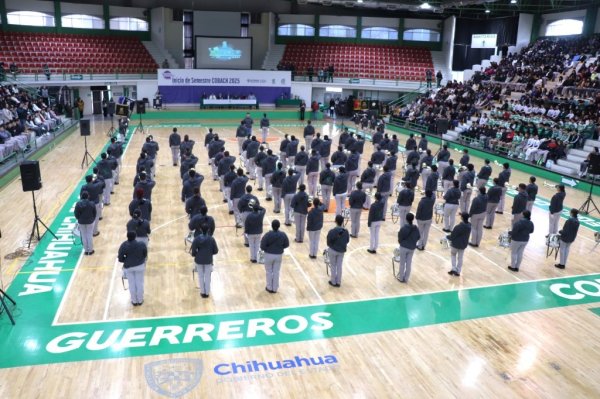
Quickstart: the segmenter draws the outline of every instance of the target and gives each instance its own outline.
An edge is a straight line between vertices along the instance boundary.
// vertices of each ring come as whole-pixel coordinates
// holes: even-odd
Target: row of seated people
[[[0,85],[0,160],[4,161],[15,154],[24,152],[30,149],[31,145],[37,137],[48,134],[62,126],[62,119],[43,101],[49,97],[41,97],[34,99],[26,90],[20,89],[15,85]]]
[[[586,141],[597,137],[599,97],[582,101],[571,98],[553,98],[534,96],[527,93],[518,100],[508,99],[500,85],[479,85],[468,82],[464,84],[452,82],[442,89],[433,94],[424,95],[413,103],[396,109],[393,115],[398,119],[421,125],[432,133],[436,131],[436,121],[440,118],[448,119],[450,128],[459,133],[458,140],[463,142],[514,157],[544,165],[549,158],[554,162],[567,156],[569,148],[581,149]]]

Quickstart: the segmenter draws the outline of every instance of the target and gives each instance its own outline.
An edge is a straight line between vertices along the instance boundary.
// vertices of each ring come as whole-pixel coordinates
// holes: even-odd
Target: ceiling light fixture
[[[511,0],[510,3],[511,4],[517,4],[517,0]]]
[[[491,10],[487,9],[486,8],[485,13],[489,13],[488,14],[491,12],[489,11]]]
[[[432,8],[432,7],[429,3],[425,2],[426,3],[422,3],[419,7],[421,9],[428,10]]]
[[[357,3],[362,4],[363,2],[363,0],[357,0]],[[513,0],[515,1],[517,0]]]

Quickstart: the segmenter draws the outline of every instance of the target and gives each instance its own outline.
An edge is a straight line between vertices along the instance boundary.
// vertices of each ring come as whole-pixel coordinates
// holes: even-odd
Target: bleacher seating
[[[158,66],[152,57],[138,38],[113,36],[102,36],[69,34],[10,32],[0,32],[0,60],[7,66],[14,62],[18,67],[21,74],[43,73],[43,67],[46,63],[53,74],[64,73],[74,74],[81,73],[109,74],[120,73],[155,73]]]
[[[434,69],[430,50],[424,48],[404,47],[388,45],[362,45],[317,43],[315,44],[287,44],[281,64],[293,64],[297,75],[305,74],[308,67],[312,65],[316,76],[318,69],[333,65],[336,77],[363,78],[370,78],[392,80],[407,80],[414,81],[425,80],[425,69]]]

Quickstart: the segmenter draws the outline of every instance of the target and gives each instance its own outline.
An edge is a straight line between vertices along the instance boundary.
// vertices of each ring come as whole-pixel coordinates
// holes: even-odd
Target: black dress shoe
[[[229,211],[229,215],[233,215],[234,213],[234,211]]]
[[[474,244],[469,242],[468,245],[473,247],[477,247],[480,245]]]
[[[355,235],[350,234],[350,237],[353,238],[359,238]]]
[[[368,252],[372,254],[376,254],[376,250],[367,249],[367,253]]]
[[[97,232],[93,234],[94,237],[98,236],[100,233],[101,232]]]
[[[263,191],[263,188],[259,188],[256,190],[260,191]]]
[[[498,214],[503,214],[503,212],[496,211],[495,213]]]
[[[483,226],[483,228],[488,229],[492,229],[492,227],[490,226]]]
[[[285,226],[289,226],[288,227],[292,225],[291,223],[285,223]]]
[[[337,285],[333,283],[334,282],[328,281],[329,285],[334,287]]]
[[[442,229],[443,232],[451,232],[451,230],[446,229]]]
[[[565,269],[565,265],[557,264],[553,265],[557,268],[561,269]]]
[[[309,255],[309,258],[314,259],[318,258],[316,257],[318,256]]]
[[[143,305],[144,301],[142,301],[138,303],[138,307],[139,306]]]
[[[447,272],[449,275],[453,275],[456,273],[452,270],[451,270]]]
[[[514,272],[518,272],[520,270],[517,268],[515,268],[511,266],[508,266],[508,269]]]
[[[110,193],[111,195],[114,194],[114,191],[111,191]]]
[[[133,306],[137,306],[140,304],[133,302],[131,302]]]
[[[229,202],[225,199],[221,202],[225,203]]]
[[[266,201],[272,201],[272,198],[266,198]]]
[[[176,162],[175,164],[174,162],[173,166],[177,166]]]
[[[424,245],[423,247],[418,247],[416,248],[420,251],[424,251],[425,249]]]
[[[99,217],[100,222],[102,219],[103,221],[103,217]]]
[[[270,293],[272,293],[272,291],[270,290],[266,287],[265,286],[265,290]]]
[[[257,263],[257,260],[253,259],[249,260],[252,262],[250,263]]]
[[[274,213],[278,214],[282,213],[279,211],[274,211]]]
[[[244,243],[245,248],[246,247],[249,247],[249,243]]]
[[[116,182],[113,184],[118,185],[119,185],[119,182]]]
[[[87,254],[91,256],[92,255],[95,253],[95,250],[93,250],[87,253]]]
[[[335,287],[339,287],[337,288],[341,287],[341,284],[335,284]]]

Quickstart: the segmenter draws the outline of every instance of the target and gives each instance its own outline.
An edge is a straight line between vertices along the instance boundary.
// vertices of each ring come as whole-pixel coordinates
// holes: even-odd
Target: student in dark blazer
[[[417,249],[423,251],[426,246],[433,217],[433,209],[435,202],[435,197],[432,191],[426,190],[425,195],[420,200],[417,207],[416,214],[417,226],[421,237],[417,243]]]
[[[147,253],[147,246],[142,242],[136,240],[136,235],[135,231],[127,231],[127,240],[120,245],[118,252],[118,258],[119,262],[123,263],[123,268],[124,274],[128,281],[131,301],[134,306],[139,306],[143,304],[144,300],[144,276],[146,267]]]
[[[319,198],[313,198],[313,205],[312,209],[308,212],[307,219],[307,229],[309,240],[309,258],[316,259],[319,248],[320,235],[323,225],[323,215],[325,208],[320,202]]]
[[[566,220],[563,226],[562,230],[559,231],[560,237],[559,259],[559,263],[554,266],[560,269],[565,269],[567,261],[571,244],[573,243],[577,236],[578,231],[580,223],[579,224],[578,215],[579,211],[574,208],[570,210],[570,218]]]
[[[526,188],[527,196],[528,196],[527,205],[526,209],[531,212],[538,193],[538,187],[536,183],[536,178],[535,176],[531,176],[529,180],[529,183]]]
[[[93,231],[96,218],[96,207],[93,201],[89,201],[89,194],[87,191],[83,191],[80,195],[81,199],[76,204],[74,210],[74,215],[77,220],[82,243],[85,255],[91,255],[95,252],[93,246]]]
[[[350,215],[351,227],[350,236],[357,239],[360,229],[360,219],[363,207],[367,199],[367,195],[362,189],[362,183],[357,181],[356,185],[356,189],[350,193],[349,199]]]
[[[367,251],[372,254],[376,254],[377,249],[379,245],[379,234],[382,223],[383,224],[385,217],[384,209],[384,205],[382,197],[380,193],[375,193],[375,202],[373,202],[369,210],[368,219],[368,226],[370,230],[370,243],[369,247]]]
[[[488,201],[486,209],[486,216],[483,228],[488,229],[492,229],[495,218],[496,210],[502,195],[502,187],[498,178],[493,178],[493,186],[489,189],[487,193]]]
[[[534,226],[530,219],[532,214],[526,210],[523,213],[523,218],[514,224],[509,234],[511,238],[511,264],[507,269],[518,273],[525,249],[531,235],[534,231]]]
[[[257,203],[252,201],[250,205],[252,210],[246,217],[244,224],[244,234],[246,235],[248,242],[250,254],[250,261],[253,263],[257,263],[258,252],[263,231],[263,222],[266,210]]]
[[[208,298],[210,293],[211,277],[213,270],[213,256],[218,253],[218,247],[215,239],[208,233],[210,228],[208,224],[203,224],[200,228],[200,234],[197,235],[192,243],[191,249],[190,253],[194,259],[194,266],[198,274],[201,298]]]
[[[339,215],[336,215],[335,220],[336,226],[328,232],[327,238],[328,254],[331,270],[331,278],[328,283],[332,286],[337,287],[341,286],[343,260],[349,241],[349,234],[347,230],[342,227],[344,220],[343,216]]]
[[[335,199],[336,209],[336,215],[341,215],[343,210],[345,207],[345,202],[347,193],[348,175],[345,170],[343,166],[339,168],[339,173],[335,177],[333,184],[333,195]]]
[[[411,212],[406,215],[406,223],[402,225],[398,233],[398,239],[400,254],[400,261],[399,272],[396,278],[402,283],[408,283],[412,268],[412,259],[417,243],[420,238],[420,234],[418,228],[413,224],[414,216]]]
[[[309,204],[308,203],[308,196],[306,192],[305,193],[306,187],[304,184],[300,184],[298,188],[298,192],[292,197],[291,203],[291,207],[294,212],[295,236],[295,242],[302,243],[303,241]]]
[[[564,200],[566,196],[565,189],[564,185],[561,184],[556,187],[557,191],[552,197],[549,208],[549,234],[555,234],[558,232],[558,228],[561,212],[562,214]]]
[[[462,269],[464,251],[468,244],[471,231],[471,225],[469,222],[469,215],[464,212],[461,216],[461,223],[455,226],[452,231],[447,237],[450,242],[450,249],[452,269],[447,273],[454,276],[460,276]]]
[[[289,241],[287,235],[283,232],[279,231],[280,225],[279,220],[275,219],[271,222],[272,230],[268,232],[262,237],[260,247],[264,252],[266,276],[266,291],[272,294],[276,293],[279,288],[279,279],[281,267],[282,257],[285,248],[289,247]]]
[[[473,200],[469,212],[469,216],[471,219],[472,230],[471,228],[471,237],[469,245],[474,247],[478,247],[482,239],[483,233],[483,225],[486,215],[487,204],[488,200],[485,187],[480,187],[478,190],[478,195]]]
[[[527,187],[524,183],[520,183],[518,187],[518,191],[517,195],[513,198],[513,204],[511,209],[512,219],[512,226],[523,217],[523,212],[526,210],[527,206],[528,197],[526,189]]]

